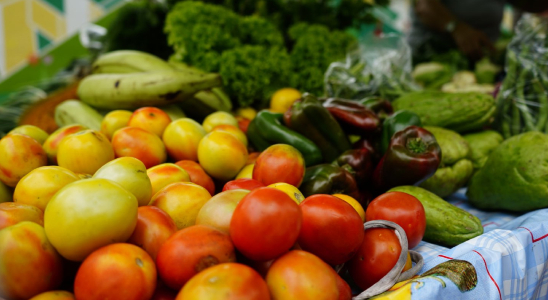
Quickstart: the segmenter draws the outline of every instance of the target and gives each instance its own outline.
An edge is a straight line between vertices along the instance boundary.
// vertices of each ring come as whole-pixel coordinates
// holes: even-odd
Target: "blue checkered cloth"
[[[412,284],[412,299],[448,299],[452,300],[465,299],[497,300],[504,299],[514,300],[523,299],[548,299],[548,209],[542,209],[522,215],[517,215],[506,213],[489,213],[478,210],[469,205],[464,194],[464,189],[448,198],[449,202],[477,216],[482,222],[484,229],[484,234],[450,249],[422,241],[414,250],[422,254],[426,262],[420,273],[421,274],[441,263],[451,259],[465,260],[473,264],[476,270],[478,278],[478,284],[472,291],[462,292],[447,278],[441,277],[446,283],[445,287],[438,281],[432,278],[420,279],[425,285]]]

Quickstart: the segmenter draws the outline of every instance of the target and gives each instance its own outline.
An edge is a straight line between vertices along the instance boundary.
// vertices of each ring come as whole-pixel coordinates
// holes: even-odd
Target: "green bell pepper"
[[[288,113],[289,122],[287,122],[291,128],[307,137],[318,146],[322,154],[324,162],[332,162],[336,159],[345,151],[351,149],[350,141],[340,125],[331,114],[316,97],[310,94],[304,94],[301,100],[294,103]]]
[[[381,149],[382,153],[386,152],[389,146],[391,139],[396,132],[403,130],[412,125],[416,126],[421,127],[421,121],[419,116],[413,112],[405,110],[400,110],[385,119],[383,123],[381,141]]]
[[[287,144],[293,146],[302,153],[306,166],[310,166],[322,162],[322,155],[320,149],[310,140],[304,136],[282,125],[283,114],[279,113],[274,113],[267,110],[261,110],[250,123],[247,130],[247,135],[250,142],[257,151],[263,151],[270,146],[274,144]]]

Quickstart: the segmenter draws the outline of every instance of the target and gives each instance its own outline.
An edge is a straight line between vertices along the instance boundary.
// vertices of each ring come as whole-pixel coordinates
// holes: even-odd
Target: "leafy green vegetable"
[[[249,16],[241,19],[239,26],[239,33],[242,44],[256,45],[260,45],[270,47],[284,47],[284,40],[282,35],[274,25],[266,20],[260,17],[256,16]]]
[[[171,10],[166,19],[165,29],[168,34],[168,43],[175,49],[175,57],[179,60],[186,62],[207,72],[214,72],[220,69],[221,52],[242,45],[238,36],[239,22],[239,18],[235,13],[220,6],[208,5],[200,2],[188,1],[179,3]]]
[[[343,59],[351,46],[356,43],[355,39],[347,33],[340,31],[331,31],[326,27],[322,25],[309,25],[304,23],[300,23],[293,26],[289,29],[289,36],[293,43],[293,48],[291,51],[291,62],[295,71],[299,75],[295,77],[294,86],[313,94],[320,95],[324,94],[324,74],[331,62]]]
[[[234,98],[237,99],[240,106],[244,107],[254,104],[260,107],[266,105],[265,100],[269,98],[275,90],[285,87],[292,75],[289,56],[284,49],[271,47],[269,48],[262,46],[250,46],[245,46],[226,51],[221,55],[222,62],[220,71],[226,91]]]
[[[364,23],[373,23],[375,19],[372,14],[373,3],[376,5],[386,5],[390,2],[386,0],[367,1],[361,0],[339,0],[335,1],[331,0],[203,0],[202,2],[219,5],[223,6],[241,15],[254,15],[262,17],[276,25],[276,27],[285,32],[294,24],[302,22],[314,24],[321,24],[329,28],[336,29],[345,29],[352,26],[358,26]],[[184,0],[168,0],[169,4],[173,5]]]
[[[330,31],[326,26],[320,25],[296,24],[289,29],[285,38],[275,25],[266,19],[258,16],[240,16],[224,7],[193,1],[183,1],[175,5],[167,16],[165,29],[168,34],[168,41],[175,51],[172,59],[191,65],[208,72],[218,72],[222,75],[224,88],[233,100],[243,107],[253,105],[261,107],[275,90],[289,86],[319,95],[324,93],[323,80],[324,73],[331,62],[344,58],[349,47],[357,41],[351,34],[340,31]]]

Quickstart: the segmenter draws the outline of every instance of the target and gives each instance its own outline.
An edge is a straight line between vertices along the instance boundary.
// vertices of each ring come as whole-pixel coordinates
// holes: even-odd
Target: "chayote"
[[[501,143],[490,155],[482,168],[471,178],[468,188],[467,194],[470,203],[480,209],[487,210],[505,210],[519,212],[523,212],[548,207],[548,135],[540,132],[531,131],[510,138]]]
[[[424,126],[424,128],[432,133],[435,137],[441,149],[442,155],[442,160],[435,174],[419,185],[421,187],[432,192],[440,197],[445,197],[450,195],[466,184],[473,172],[473,166],[472,162],[469,158],[470,154],[470,148],[467,141],[461,135],[454,131],[439,127],[429,126]]]
[[[491,130],[487,130],[481,132],[468,134],[463,136],[468,143],[471,149],[471,153],[470,157],[473,163],[474,171],[476,171],[482,168],[491,152],[502,143],[504,139],[502,135],[495,131]]]

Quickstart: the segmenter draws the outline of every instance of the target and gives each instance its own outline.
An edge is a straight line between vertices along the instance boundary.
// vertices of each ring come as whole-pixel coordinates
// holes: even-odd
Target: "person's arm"
[[[415,0],[415,11],[418,17],[424,25],[433,30],[439,32],[444,32],[450,34],[453,38],[460,51],[473,58],[478,58],[482,56],[485,50],[494,51],[494,45],[484,33],[459,20],[438,0]]]

